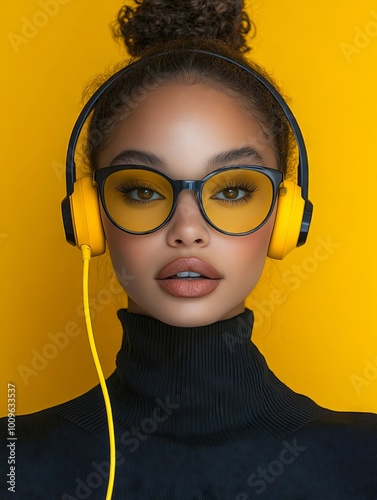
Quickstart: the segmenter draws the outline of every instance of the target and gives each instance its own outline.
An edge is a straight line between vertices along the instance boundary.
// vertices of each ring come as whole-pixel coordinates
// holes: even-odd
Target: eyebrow
[[[265,165],[265,161],[262,157],[260,153],[250,146],[244,146],[246,147],[237,148],[222,152],[211,157],[207,163],[208,172],[214,169],[226,166],[227,164],[239,161],[246,160],[250,163],[261,166]],[[138,150],[124,150],[111,161],[111,165],[131,164],[135,162],[138,164],[150,166],[162,170],[166,170],[165,162],[164,159],[150,152]]]
[[[124,150],[111,161],[111,165],[131,164],[135,162],[142,164],[146,164],[153,167],[164,169],[164,160],[156,155],[152,153],[146,151],[136,150]]]
[[[210,169],[217,167],[225,166],[230,163],[237,161],[245,160],[252,161],[253,165],[255,163],[260,166],[264,166],[265,161],[259,152],[253,148],[249,146],[238,148],[226,151],[214,156],[209,159],[208,164]]]

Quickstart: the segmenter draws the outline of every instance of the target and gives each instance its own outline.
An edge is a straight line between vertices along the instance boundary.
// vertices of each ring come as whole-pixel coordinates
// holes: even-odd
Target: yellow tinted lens
[[[264,174],[257,171],[237,169],[222,172],[212,177],[205,183],[202,193],[202,200],[204,209],[208,217],[215,226],[224,231],[231,233],[242,233],[250,231],[258,227],[266,218],[271,208],[273,197],[273,185],[271,180]]]
[[[154,230],[163,223],[169,215],[173,201],[173,192],[172,187],[166,179],[157,173],[139,169],[132,169],[128,170],[121,170],[113,173],[107,177],[104,187],[104,200],[108,213],[115,223],[127,230],[133,232],[144,232]]]

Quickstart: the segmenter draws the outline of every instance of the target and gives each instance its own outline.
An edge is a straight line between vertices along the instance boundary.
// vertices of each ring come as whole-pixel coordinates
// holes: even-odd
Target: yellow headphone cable
[[[115,461],[116,457],[114,425],[110,400],[103,372],[100,363],[95,343],[91,321],[89,302],[89,265],[91,257],[91,248],[87,245],[83,244],[80,248],[82,252],[83,264],[83,293],[84,311],[87,330],[90,347],[95,366],[103,395],[106,409],[109,435],[110,453],[110,460],[108,484],[106,495],[106,500],[111,500],[113,491],[115,475]]]

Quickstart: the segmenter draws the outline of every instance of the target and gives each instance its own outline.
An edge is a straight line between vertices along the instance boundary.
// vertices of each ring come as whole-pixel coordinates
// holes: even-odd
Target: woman
[[[280,184],[292,166],[292,134],[283,109],[269,89],[252,72],[264,75],[257,67],[242,68],[247,20],[239,4],[206,0],[194,2],[184,9],[168,2],[146,1],[134,11],[126,6],[119,15],[121,30],[136,64],[116,78],[96,102],[87,131],[87,154],[95,181],[95,200],[100,192],[100,216],[103,229],[115,271],[130,300],[128,308],[117,313],[124,329],[124,340],[117,358],[117,369],[107,381],[114,418],[117,458],[117,467],[113,498],[231,499],[244,500],[262,495],[272,499],[377,498],[376,457],[377,420],[376,415],[334,412],[320,407],[304,396],[294,393],[274,376],[250,338],[254,315],[244,307],[244,301],[259,280],[267,254],[275,256],[275,231],[288,183]],[[17,498],[105,498],[109,465],[106,414],[98,386],[76,400],[18,419]],[[91,249],[101,254],[103,240]],[[70,232],[77,233],[76,212]]]

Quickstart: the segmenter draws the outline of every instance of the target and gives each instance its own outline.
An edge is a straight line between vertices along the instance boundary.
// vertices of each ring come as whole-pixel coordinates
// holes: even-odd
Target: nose
[[[200,212],[198,201],[195,194],[191,191],[185,190],[179,196],[177,206],[173,215],[167,226],[167,242],[169,246],[176,247],[204,247],[208,245],[210,238],[210,227]]]

